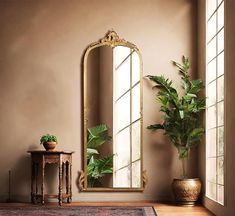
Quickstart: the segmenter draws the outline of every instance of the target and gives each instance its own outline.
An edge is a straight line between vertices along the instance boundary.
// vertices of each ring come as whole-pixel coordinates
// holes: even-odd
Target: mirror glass
[[[84,171],[85,177],[84,190],[105,189],[142,189],[142,121],[142,106],[141,91],[142,63],[140,54],[137,48],[129,42],[120,42],[118,36],[109,38],[107,42],[101,42],[89,47],[85,53],[84,62],[84,159]]]

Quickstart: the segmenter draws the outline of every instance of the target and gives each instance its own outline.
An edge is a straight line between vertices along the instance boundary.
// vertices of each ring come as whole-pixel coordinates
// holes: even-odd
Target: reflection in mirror
[[[119,40],[117,35],[111,32],[111,37],[107,37],[105,41],[89,47],[85,54],[84,61],[84,118],[85,122],[84,129],[86,139],[85,144],[86,150],[84,163],[85,179],[85,186],[84,190],[99,188],[114,189],[140,189],[143,187],[142,182],[142,154],[141,139],[142,127],[141,104],[141,62],[140,55],[137,48],[130,43],[123,40],[120,44],[116,41],[116,45],[112,40]]]

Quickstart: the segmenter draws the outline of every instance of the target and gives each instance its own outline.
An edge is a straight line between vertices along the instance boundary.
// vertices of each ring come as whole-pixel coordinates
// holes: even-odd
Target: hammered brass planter
[[[172,187],[175,198],[175,201],[180,205],[191,206],[195,205],[195,204],[199,197],[201,190],[201,182],[199,178],[196,178],[192,179],[174,179],[172,183]]]

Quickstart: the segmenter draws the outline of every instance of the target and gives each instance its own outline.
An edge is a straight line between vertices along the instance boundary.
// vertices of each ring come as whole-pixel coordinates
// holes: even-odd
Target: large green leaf
[[[189,147],[193,146],[194,145],[199,141],[200,141],[200,140],[204,133],[204,128],[199,127],[201,128],[196,128],[192,130],[188,137],[188,141],[187,143]]]
[[[107,156],[102,158],[96,159],[94,159],[94,156],[92,156],[87,166],[87,175],[90,177],[98,179],[98,178],[102,177],[106,174],[113,173],[113,155],[109,156]]]
[[[88,140],[87,147],[90,148],[96,149],[97,148],[106,142],[110,140],[111,140],[111,136],[108,135],[108,128],[106,124],[101,124],[91,128],[88,128]]]
[[[96,154],[97,156],[99,154],[98,150],[90,148],[87,148],[87,159],[90,159],[92,155]]]

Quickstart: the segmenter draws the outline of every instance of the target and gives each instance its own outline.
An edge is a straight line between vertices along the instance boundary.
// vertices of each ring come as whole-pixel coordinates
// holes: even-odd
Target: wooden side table
[[[44,199],[45,197],[50,198],[58,198],[59,204],[60,205],[62,205],[63,198],[67,198],[67,202],[70,203],[72,198],[72,193],[71,180],[72,174],[71,170],[72,166],[72,154],[75,152],[59,151],[54,151],[36,150],[34,151],[29,151],[27,152],[31,154],[31,167],[32,171],[31,176],[31,199],[32,203],[36,203],[39,198],[42,204],[44,204]],[[58,190],[59,188],[58,194],[45,194],[44,191],[44,186],[45,166],[47,164],[58,164],[59,168],[59,185]],[[63,182],[64,176],[66,180],[66,193],[62,193],[63,191]],[[41,188],[40,192],[39,193],[38,186],[40,182]],[[40,170],[40,175],[38,175],[38,174]],[[64,175],[64,170],[65,171],[65,177]],[[39,182],[39,181],[39,177],[41,181]]]

